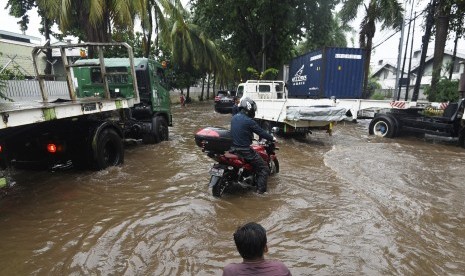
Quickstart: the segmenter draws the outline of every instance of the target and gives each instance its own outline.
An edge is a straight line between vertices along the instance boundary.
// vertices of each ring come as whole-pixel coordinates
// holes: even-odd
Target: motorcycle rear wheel
[[[218,197],[218,198],[222,196],[228,185],[228,182],[226,176],[224,176],[219,179],[219,180],[212,188],[212,194],[214,197]]]
[[[270,175],[273,175],[279,173],[279,163],[278,159],[275,159],[270,161]]]

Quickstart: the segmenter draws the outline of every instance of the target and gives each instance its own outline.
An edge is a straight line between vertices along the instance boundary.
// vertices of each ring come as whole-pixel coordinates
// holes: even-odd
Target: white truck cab
[[[244,83],[239,84],[237,91],[237,96],[240,97],[246,96],[252,99],[283,99],[287,98],[287,92],[283,81],[257,80],[249,80]]]

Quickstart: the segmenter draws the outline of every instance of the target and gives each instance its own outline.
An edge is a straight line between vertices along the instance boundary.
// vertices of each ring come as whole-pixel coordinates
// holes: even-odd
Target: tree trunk
[[[202,79],[202,84],[201,95],[199,100],[202,101],[203,101],[204,97],[205,80],[205,76],[203,76]]]
[[[372,40],[374,36],[376,29],[374,21],[370,20],[367,24],[367,28],[365,33],[366,37],[366,55],[364,67],[365,71],[364,74],[363,91],[362,98],[365,99],[369,97],[368,85],[368,81],[370,69],[370,65],[372,48]]]
[[[213,96],[213,98],[215,94],[216,80],[216,74],[214,74],[213,79],[213,86],[212,90]]]
[[[417,76],[415,84],[414,90],[411,101],[416,102],[418,98],[420,85],[421,84],[421,80],[423,76],[426,57],[429,41],[431,36],[431,32],[434,21],[433,15],[434,13],[435,0],[433,3],[429,5],[428,10],[425,29],[425,33],[422,38],[422,49],[419,66],[418,67]]]
[[[210,89],[210,73],[208,73],[207,78],[207,88],[206,99],[208,100],[210,99],[209,95]]]
[[[433,64],[433,68],[431,84],[431,94],[428,96],[432,99],[435,99],[435,95],[437,94],[436,87],[440,79],[444,53],[447,37],[449,25],[449,20],[451,8],[451,5],[446,3],[446,0],[441,0],[437,7],[436,28],[435,43]]]
[[[144,52],[144,57],[148,58],[150,55],[152,34],[153,30],[153,21],[152,14],[149,2],[147,0],[148,23],[149,27],[149,28],[147,36],[145,54]]]
[[[52,50],[50,47],[46,52],[46,66],[44,70],[44,74],[47,75],[51,75],[52,73],[52,58],[53,60],[52,54]],[[50,42],[50,32],[51,34],[50,25],[50,20],[46,17],[44,15],[43,20],[43,24],[44,36],[46,40],[46,41]],[[47,79],[50,79],[48,76]]]

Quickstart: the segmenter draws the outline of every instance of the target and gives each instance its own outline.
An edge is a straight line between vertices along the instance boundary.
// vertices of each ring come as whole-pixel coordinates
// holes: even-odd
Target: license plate
[[[209,173],[211,174],[209,175],[218,176],[223,176],[224,170],[225,169],[219,168],[213,168],[215,167],[211,168]]]

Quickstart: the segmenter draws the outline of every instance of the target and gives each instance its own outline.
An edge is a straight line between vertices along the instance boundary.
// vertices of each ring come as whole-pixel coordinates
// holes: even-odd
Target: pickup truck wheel
[[[95,151],[95,162],[94,166],[96,170],[101,170],[111,166],[115,166],[124,163],[124,154],[123,143],[121,137],[112,129],[104,129],[99,135],[96,146]]]
[[[380,117],[376,117],[370,122],[369,127],[369,134],[374,135],[381,137],[393,138],[395,136],[396,130],[396,124],[391,118],[384,116]]]
[[[272,129],[270,122],[266,121],[263,121],[262,126],[262,127],[266,132],[271,133],[271,129]]]
[[[144,135],[143,134],[142,140],[144,144],[153,144],[166,140],[168,140],[169,136],[168,125],[166,121],[163,117],[157,116],[156,116],[152,118],[152,125],[151,132]]]
[[[458,137],[458,145],[463,148],[465,148],[465,127],[461,127],[463,128],[461,129]]]

